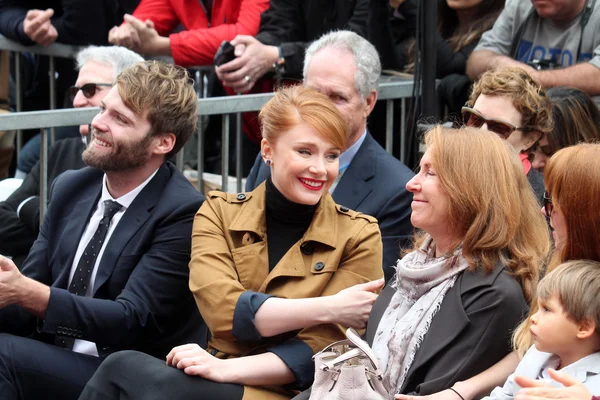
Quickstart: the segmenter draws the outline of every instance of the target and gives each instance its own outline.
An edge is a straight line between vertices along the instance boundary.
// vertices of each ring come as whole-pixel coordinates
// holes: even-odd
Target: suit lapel
[[[78,246],[84,231],[91,217],[95,210],[101,194],[102,182],[102,178],[103,174],[101,174],[97,182],[88,188],[79,200],[67,214],[68,221],[65,227],[64,232],[72,239],[67,241],[63,235],[58,244],[61,250],[58,254],[65,255],[57,262],[51,262],[51,265],[57,264],[59,271],[59,275],[54,281],[53,286],[61,288],[67,288],[70,272]]]
[[[343,175],[333,193],[333,199],[337,203],[352,209],[357,210],[360,205],[373,189],[369,181],[375,174],[375,167],[376,163],[374,147],[373,149],[374,140],[368,131],[363,143],[354,157],[348,168]]]
[[[112,273],[119,257],[130,240],[149,218],[152,210],[155,206],[164,188],[168,182],[171,176],[171,172],[167,164],[163,164],[154,177],[135,198],[132,203],[126,211],[112,234],[106,246],[99,265],[94,285],[93,296],[95,296],[96,291],[106,282]]]

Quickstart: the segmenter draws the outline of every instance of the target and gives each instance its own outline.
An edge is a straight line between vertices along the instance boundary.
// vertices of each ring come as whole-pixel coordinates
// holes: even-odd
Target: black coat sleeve
[[[436,32],[436,44],[437,48],[436,73],[436,78],[442,78],[450,74],[457,74],[466,75],[466,63],[469,56],[477,44],[477,42],[471,43],[455,53],[451,47],[450,47],[447,41],[442,38],[440,34]]]
[[[303,6],[309,8],[309,12],[304,12],[297,0],[271,0],[270,8],[261,14],[261,19],[259,32],[255,37],[263,44],[281,47],[282,55],[285,59],[285,78],[301,79],[305,52],[309,45],[322,34],[327,33],[328,28],[320,29],[309,29],[309,24],[319,23],[322,16],[312,12],[311,7],[320,4],[308,2]],[[336,18],[336,22],[329,28],[334,29],[345,29],[353,31],[365,37],[366,33],[368,6],[368,0],[356,0],[350,18],[346,21]],[[308,31],[319,32],[314,38]],[[338,14],[347,10],[337,10]]]
[[[39,183],[40,165],[38,161],[32,169],[30,173],[25,179],[20,187],[8,197],[5,201],[0,203],[0,253],[11,256],[14,256],[27,254],[37,236],[39,229]],[[21,211],[24,218],[20,218],[17,214],[17,210],[22,201],[34,196]],[[32,224],[31,222],[37,219],[36,223]]]
[[[26,1],[12,0],[0,0],[0,33],[10,39],[26,45],[30,45],[34,44],[24,32],[23,27],[23,23],[30,4]]]
[[[113,26],[118,24],[122,21],[117,0],[64,0],[60,1],[22,0],[0,0],[0,33],[11,39],[26,45],[31,45],[35,43],[24,33],[23,22],[28,10],[53,8],[55,12],[51,20],[58,33],[57,42],[75,45],[108,45],[108,32]]]
[[[394,11],[389,5],[388,0],[369,0],[368,23],[368,39],[376,48],[380,55],[383,69],[391,69],[399,71],[403,69],[408,62],[408,50],[412,41],[415,37],[418,6],[418,0],[407,0],[398,8],[398,12],[402,15],[402,18],[394,17]]]

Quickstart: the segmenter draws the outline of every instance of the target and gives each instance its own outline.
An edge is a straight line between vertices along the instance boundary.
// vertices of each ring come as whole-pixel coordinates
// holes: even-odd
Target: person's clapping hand
[[[23,275],[20,272],[12,260],[6,257],[0,255],[0,309],[12,304],[15,304],[20,292],[22,288]]]
[[[196,375],[215,382],[228,382],[226,360],[219,359],[213,356],[203,349],[197,344],[187,344],[173,348],[166,357],[166,364],[182,370],[188,375]]]
[[[113,27],[109,32],[109,43],[125,47],[138,53],[145,55],[162,55],[165,53],[161,51],[161,46],[164,47],[164,40],[169,45],[168,38],[164,38],[159,35],[155,28],[154,23],[150,20],[143,21],[129,14],[125,14],[124,17],[125,24]]]
[[[24,20],[23,23],[24,32],[31,40],[44,46],[48,46],[56,41],[58,34],[56,29],[51,22],[51,18],[54,14],[53,8],[44,10],[32,9],[28,11]]]
[[[330,315],[329,321],[340,325],[357,329],[363,329],[366,325],[372,308],[378,296],[378,295],[372,292],[379,291],[385,283],[383,279],[373,281],[356,285],[342,290],[335,295],[328,297],[325,307]]]
[[[245,35],[238,35],[230,42],[235,48],[235,59],[216,68],[216,72],[218,77],[222,82],[224,86],[230,87],[238,93],[245,93],[251,90],[256,81],[272,69],[278,58],[278,47],[265,45],[260,42],[254,37]]]
[[[536,380],[520,376],[515,376],[515,382],[523,388],[516,395],[515,400],[541,400],[558,399],[581,400],[591,400],[592,395],[584,385],[567,374],[557,371],[553,369],[549,369],[549,375],[556,381],[562,383],[564,387],[557,388],[551,386],[545,382],[540,380]]]
[[[124,24],[120,26],[115,26],[109,31],[109,35],[108,39],[109,43],[114,45],[121,46],[125,47],[131,50],[138,52],[140,44],[140,39],[136,29],[129,24]]]

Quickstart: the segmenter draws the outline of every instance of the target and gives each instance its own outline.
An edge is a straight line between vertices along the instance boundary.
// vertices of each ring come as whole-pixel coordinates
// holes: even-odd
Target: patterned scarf
[[[400,390],[425,335],[448,290],[453,286],[459,274],[468,268],[468,262],[462,256],[462,250],[460,246],[452,255],[435,258],[435,246],[429,236],[420,248],[397,261],[395,280],[392,284],[396,291],[384,313],[378,326],[373,345],[373,350],[378,357],[383,370],[384,378],[383,383],[393,400],[393,394]]]

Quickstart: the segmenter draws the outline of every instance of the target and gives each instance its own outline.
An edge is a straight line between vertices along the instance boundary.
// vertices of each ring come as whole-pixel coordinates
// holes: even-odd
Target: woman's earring
[[[267,159],[266,161],[266,165],[269,166],[271,165],[271,160]]]

